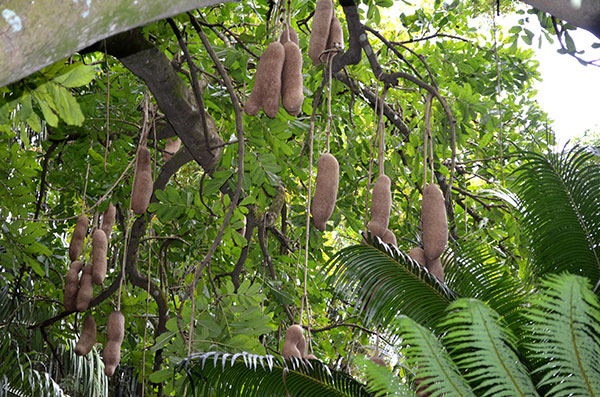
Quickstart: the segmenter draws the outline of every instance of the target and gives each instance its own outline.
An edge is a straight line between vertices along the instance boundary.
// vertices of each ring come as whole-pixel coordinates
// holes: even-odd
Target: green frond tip
[[[499,397],[532,396],[539,396],[526,368],[520,361],[516,353],[516,342],[513,334],[495,311],[480,301],[473,299],[461,299],[452,304],[449,308],[450,312],[442,325],[447,331],[444,337],[444,343],[451,356],[472,386],[478,391],[478,395]]]
[[[421,381],[421,388],[433,396],[451,396],[468,397],[475,396],[471,388],[459,371],[458,366],[454,363],[441,343],[430,331],[406,316],[400,316],[398,322],[402,343],[408,364],[412,367],[416,375]]]
[[[403,383],[399,377],[395,375],[386,367],[377,364],[363,357],[357,357],[356,362],[358,366],[364,368],[365,376],[367,380],[367,389],[373,393],[375,397],[414,397],[414,393],[409,386]]]
[[[374,322],[388,328],[395,327],[394,319],[400,314],[404,314],[425,325],[433,327],[444,316],[447,306],[457,298],[455,293],[423,267],[396,247],[382,243],[379,239],[369,242],[373,245],[357,245],[344,248],[334,255],[324,270],[324,276],[337,293],[350,300],[354,299],[358,310],[362,312],[367,323]]]
[[[293,358],[287,361],[271,355],[257,355],[244,352],[235,354],[216,352],[206,352],[193,354],[180,362],[177,368],[179,372],[185,372],[187,376],[186,380],[194,396],[242,396],[246,397],[273,396],[314,396],[371,396],[364,385],[345,373],[331,369],[319,360],[304,360]]]
[[[600,219],[598,208],[600,201],[600,166],[595,155],[588,148],[575,147],[560,153],[541,154],[528,152],[523,155],[523,163],[515,172],[516,176],[513,187],[519,198],[520,222],[527,232],[533,253],[531,267],[534,277],[541,277],[547,274],[568,271],[597,281],[600,277]]]
[[[527,312],[531,339],[528,345],[531,360],[538,362],[541,366],[536,370],[543,376],[538,386],[549,388],[547,395],[558,396],[580,395],[584,396],[600,396],[600,306],[586,279],[568,274],[552,275],[544,279],[539,293],[531,299],[531,305]]]

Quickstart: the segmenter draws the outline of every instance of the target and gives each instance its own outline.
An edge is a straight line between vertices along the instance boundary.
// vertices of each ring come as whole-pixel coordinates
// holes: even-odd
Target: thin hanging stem
[[[106,39],[104,42],[104,50],[106,69],[106,78],[107,82],[106,83],[107,87],[106,104],[106,140],[105,144],[104,167],[104,171],[107,172],[107,160],[109,151],[110,143],[110,70],[107,53],[106,44]]]
[[[126,213],[126,217],[125,221],[126,229],[125,231],[124,246],[122,264],[122,268],[121,277],[119,283],[119,289],[117,297],[117,310],[120,310],[121,306],[121,299],[123,282],[125,278],[125,273],[127,258],[129,238],[130,220],[130,208]]]
[[[384,85],[381,96],[379,112],[378,128],[379,132],[379,154],[378,158],[379,166],[379,176],[384,175],[385,151],[385,145],[383,113],[385,98],[389,87],[388,85]]]
[[[429,142],[428,141],[430,133],[431,125],[430,121],[432,96],[428,95],[426,99],[425,106],[425,128],[424,135],[423,156],[424,156],[423,163],[423,189],[425,189],[427,182],[427,172],[430,166],[428,156],[428,146]]]
[[[89,176],[90,166],[89,154],[88,152],[87,165],[86,174],[85,178],[83,195],[82,200],[82,205],[81,214],[85,213],[85,209],[87,190]],[[92,147],[92,142],[90,142],[90,150]]]
[[[148,241],[148,255],[147,278],[147,293],[145,305],[145,320],[143,341],[142,352],[142,389],[141,396],[144,397],[145,393],[145,375],[146,353],[147,327],[148,322],[149,318],[149,304],[151,277],[151,271],[152,249],[151,241]],[[150,237],[152,234],[152,219],[150,218],[149,225]]]
[[[326,134],[326,153],[330,153],[330,136],[332,117],[331,103],[332,93],[332,67],[333,55],[328,58],[328,87],[327,110]]]
[[[496,103],[498,108],[499,118],[499,133],[500,155],[501,181],[503,187],[505,183],[503,161],[503,111],[501,99],[500,97],[501,93],[500,70],[500,64],[498,55],[497,34],[497,28],[495,14],[492,18],[493,24],[494,50],[496,69],[496,88],[497,92]]]
[[[149,96],[147,91],[144,95],[143,106],[143,121],[141,135],[136,152],[134,175],[134,181],[137,173],[137,165],[138,157],[137,155],[142,145],[146,145],[149,132],[148,119],[148,108]],[[129,232],[129,225],[131,206],[131,201],[128,209],[126,212],[126,223],[125,245],[122,264],[122,272],[121,279],[119,283],[119,288],[117,306],[117,310],[120,310],[123,280],[125,279],[125,272],[127,257],[127,252]]]
[[[306,225],[304,255],[304,269],[303,294],[301,303],[300,324],[302,323],[305,302],[308,310],[307,290],[308,260],[308,254],[310,230],[310,212],[311,204],[312,184],[313,142],[316,112],[313,108],[313,114],[310,121],[310,126],[308,134],[309,152],[309,166],[307,190],[306,209]]]
[[[378,123],[377,119],[378,115],[378,109],[379,103],[379,98],[378,94],[375,98],[374,116],[373,121],[373,126],[371,146],[371,151],[369,161],[369,165],[367,179],[366,189],[365,210],[364,226],[365,230],[367,230],[370,208],[370,199],[372,171],[375,155],[375,148],[377,143],[378,131]]]
[[[430,183],[434,183],[434,146],[433,137],[431,132],[431,128],[429,128],[429,149],[430,157],[429,155],[430,173]]]

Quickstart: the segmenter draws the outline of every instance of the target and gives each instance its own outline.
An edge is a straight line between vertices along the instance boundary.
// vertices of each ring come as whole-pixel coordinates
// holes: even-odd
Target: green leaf
[[[148,378],[149,381],[155,383],[161,383],[165,381],[171,377],[174,376],[174,372],[172,370],[168,369],[161,369],[150,374]]]
[[[53,78],[54,81],[60,84],[65,87],[72,88],[83,86],[90,83],[94,78],[96,73],[93,67],[89,65],[86,65],[81,63],[77,63],[72,65],[62,74]]]
[[[520,361],[516,353],[516,338],[508,328],[497,313],[480,301],[473,299],[460,299],[452,304],[449,308],[450,312],[441,327],[445,329],[444,343],[451,356],[475,390],[479,390],[482,396],[539,396],[525,366]]]
[[[527,316],[530,321],[527,326],[530,337],[528,346],[531,360],[541,365],[537,370],[543,376],[538,386],[551,386],[547,395],[562,397],[576,395],[587,396],[600,395],[600,367],[597,362],[600,355],[600,305],[597,297],[592,291],[587,280],[577,276],[565,274],[549,276],[543,280],[540,292],[531,298]]]
[[[54,83],[47,83],[48,90],[55,106],[55,109],[60,117],[69,125],[82,125],[84,118],[79,105],[75,99],[67,89]]]

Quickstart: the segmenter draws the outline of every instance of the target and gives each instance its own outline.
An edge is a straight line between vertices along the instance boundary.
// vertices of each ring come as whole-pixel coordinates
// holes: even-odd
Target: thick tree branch
[[[336,79],[346,85],[350,89],[352,93],[364,99],[368,103],[371,108],[375,109],[375,105],[378,101],[377,94],[368,88],[359,84],[359,83],[344,74],[345,73],[340,72],[335,75]],[[384,115],[401,133],[404,140],[408,140],[410,134],[410,130],[404,122],[399,114],[386,103],[384,103]]]
[[[145,39],[140,31],[136,29],[115,36],[106,40],[106,51],[117,58],[134,74],[143,79],[154,96],[159,107],[195,161],[207,171],[212,174],[223,149],[214,149],[211,154],[209,147],[217,147],[223,144],[223,141],[215,129],[209,129],[206,135],[210,141],[205,141],[205,133],[200,112],[185,83],[173,68],[165,54]],[[97,44],[87,50],[97,50],[101,47]]]
[[[173,0],[169,1],[155,0],[133,1],[129,0],[73,1],[48,2],[40,1],[4,0],[2,4],[2,26],[0,30],[0,87],[18,80],[50,64],[65,58],[95,42],[118,33],[196,8],[227,2],[229,0]]]

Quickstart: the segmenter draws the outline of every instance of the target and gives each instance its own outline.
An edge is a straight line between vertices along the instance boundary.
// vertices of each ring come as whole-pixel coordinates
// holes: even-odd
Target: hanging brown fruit
[[[180,148],[181,144],[181,140],[176,136],[172,138],[168,138],[166,143],[165,146],[163,154],[163,161],[166,162],[176,153],[177,153]]]
[[[96,341],[96,322],[92,314],[89,314],[84,321],[83,328],[79,339],[74,350],[77,355],[87,355],[91,350]]]
[[[321,54],[326,50],[330,31],[330,27],[334,10],[334,6],[332,0],[317,0],[315,7],[313,18],[312,28],[309,44],[309,48],[308,53],[310,58],[315,66],[323,62],[320,58]]]
[[[442,193],[436,184],[428,184],[423,191],[422,207],[421,216],[423,235],[423,243],[425,255],[430,261],[440,257],[446,247],[448,236],[448,230],[445,203]]]
[[[332,16],[326,49],[331,49],[336,48],[343,48],[344,44],[343,30],[340,22],[334,12]]]
[[[72,262],[66,276],[63,301],[66,311],[74,311],[77,306],[77,298],[79,286],[79,273],[83,266],[83,262],[78,260]]]
[[[107,270],[107,256],[108,242],[107,237],[104,231],[100,229],[98,229],[93,232],[92,239],[92,277],[93,283],[100,285],[103,283]]]
[[[316,181],[316,188],[311,207],[311,211],[315,227],[320,231],[324,231],[328,220],[332,214],[335,207],[339,182],[339,165],[335,157],[329,153],[325,153],[319,157]]]
[[[382,238],[383,242],[390,245],[397,246],[397,240],[395,235],[391,230],[387,229]]]
[[[114,225],[115,220],[116,210],[115,206],[110,202],[108,208],[104,212],[102,216],[102,222],[101,227],[102,231],[106,234],[107,239],[109,239]]]
[[[299,45],[299,41],[297,32],[292,28],[290,26],[289,33],[289,40],[288,37],[288,27],[286,26],[283,30],[280,36],[279,40],[281,44],[285,44],[286,42],[290,41],[294,42],[298,47]]]
[[[90,303],[93,296],[92,271],[93,266],[89,265],[84,267],[80,281],[79,288],[77,295],[77,300],[76,305],[77,311],[82,312],[88,309]]]
[[[368,225],[368,230],[382,239],[388,229],[391,206],[391,179],[385,175],[380,175],[373,187],[371,209],[371,220]]]
[[[85,239],[89,225],[89,221],[87,217],[82,214],[78,218],[70,243],[69,250],[69,256],[71,261],[76,261],[82,253]]]
[[[386,367],[386,364],[384,360],[379,356],[373,356],[369,358],[370,361],[380,366],[385,367]]]
[[[429,271],[441,281],[444,282],[444,272],[442,263],[440,257],[437,258],[433,260],[431,260],[427,259],[426,265]]]
[[[303,335],[303,331],[300,325],[295,324],[289,327],[286,332],[284,343],[282,349],[282,356],[286,359],[288,359],[293,356],[293,357],[302,358],[306,356],[307,348],[306,341]]]
[[[116,368],[120,361],[120,351],[122,342],[124,338],[124,329],[125,319],[123,313],[120,311],[113,311],[108,319],[107,326],[107,339],[103,354],[103,360],[105,365],[105,369],[104,371],[106,376],[112,376]]]
[[[146,146],[141,146],[137,154],[137,161],[135,177],[132,190],[131,202],[131,206],[135,214],[139,215],[145,213],[148,207],[150,199],[152,195],[153,186],[151,164],[151,157],[150,152]]]
[[[409,252],[409,256],[414,260],[418,262],[421,266],[426,267],[427,260],[425,256],[424,250],[420,247],[415,247]]]
[[[281,81],[283,66],[285,58],[285,50],[283,45],[279,42],[272,42],[267,47],[258,63],[255,75],[254,84],[252,91],[245,105],[245,111],[248,115],[253,116],[257,114],[261,106],[268,117],[273,118],[277,115],[280,103]]]
[[[284,43],[285,59],[282,72],[281,84],[282,102],[285,110],[291,115],[295,116],[299,114],[302,108],[304,98],[303,89],[302,62],[302,55],[297,44],[291,41]]]

